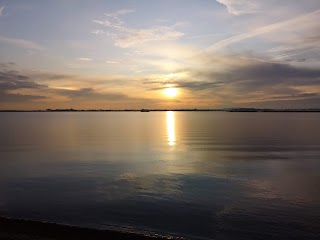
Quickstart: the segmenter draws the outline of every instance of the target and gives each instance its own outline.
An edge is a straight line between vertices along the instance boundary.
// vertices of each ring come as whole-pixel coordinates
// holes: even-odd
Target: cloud
[[[18,94],[20,93],[13,94],[7,93],[0,91],[0,101],[3,102],[23,102],[37,100],[44,99],[48,98],[45,96],[38,95],[34,95]]]
[[[250,107],[261,107],[265,106],[280,107],[288,106],[293,107],[315,107],[316,99],[320,99],[320,69],[293,65],[276,62],[265,62],[247,58],[240,55],[228,55],[208,54],[194,57],[193,61],[197,62],[170,74],[150,74],[147,78],[138,76],[128,77],[100,77],[42,73],[27,74],[11,69],[16,66],[12,64],[0,64],[0,99],[4,102],[9,101],[14,102],[24,101],[41,102],[43,107],[47,105],[59,107],[70,106],[77,108],[127,108],[152,108],[169,106],[164,99],[158,99],[163,89],[169,86],[174,86],[180,89],[179,102],[174,100],[175,107],[236,107],[241,106]],[[32,106],[29,102],[25,106]]]
[[[267,51],[266,53],[267,55],[271,55],[271,60],[275,60],[292,61],[303,62],[308,60],[309,62],[313,57],[313,60],[318,61],[319,61],[320,57],[320,36],[303,36],[305,37],[301,39],[297,39],[287,42],[286,44],[282,44]]]
[[[311,26],[314,26],[314,23],[319,21],[320,19],[320,10],[317,10],[310,13],[305,14],[288,20],[272,24],[261,27],[254,30],[228,38],[227,38],[216,43],[207,48],[208,51],[213,51],[218,50],[227,46],[234,43],[251,38],[261,35],[273,32],[274,31],[283,29],[287,31],[290,30],[299,31],[299,29],[302,33],[303,31],[308,24],[311,24]],[[275,36],[275,39],[282,37],[281,35],[279,36]]]
[[[10,68],[15,65],[12,63],[7,64],[0,64],[0,102],[22,102],[43,99],[47,97],[40,95],[35,95],[16,93],[11,91],[19,91],[27,89],[32,90],[36,89],[39,90],[47,87],[46,86],[33,81],[27,76]]]
[[[93,30],[92,33],[96,35],[100,35],[105,34],[105,31],[104,31],[100,29],[95,29],[97,30]]]
[[[27,76],[22,74],[17,71],[13,70],[2,69],[1,71],[0,69],[0,87],[1,91],[13,90],[26,89],[39,89],[45,87],[45,85],[40,84],[33,81]]]
[[[85,57],[79,57],[81,58],[76,58],[77,60],[82,61],[91,61],[94,59]]]
[[[297,106],[301,107],[300,100],[307,104],[317,100],[304,101],[307,99],[319,99],[320,95],[320,68],[300,67],[282,63],[258,61],[254,59],[248,59],[238,55],[220,56],[216,55],[206,55],[194,60],[200,63],[194,67],[182,69],[175,74],[180,77],[172,79],[169,83],[160,76],[144,81],[146,87],[152,90],[159,90],[164,89],[169,85],[179,88],[183,92],[188,95],[188,99],[192,99],[199,104],[200,101],[214,101],[224,107],[229,106],[231,107],[240,105],[249,106],[252,102],[253,106],[262,106],[262,103],[272,102],[274,108],[279,107],[285,101],[293,101],[291,107]],[[306,105],[303,107],[313,107],[316,105]],[[279,105],[275,104],[279,101]]]
[[[105,34],[113,38],[116,46],[123,48],[128,48],[138,44],[140,44],[151,41],[175,40],[180,38],[185,34],[174,29],[179,25],[173,26],[157,26],[149,28],[132,28],[127,26],[125,22],[120,19],[119,16],[132,12],[131,10],[123,10],[115,13],[105,14],[106,19],[102,20],[94,20],[93,22],[107,29],[105,30],[98,29],[93,32],[95,34]]]
[[[136,29],[135,31],[124,37],[122,37],[116,40],[115,45],[119,47],[125,48],[130,47],[134,45],[139,44],[150,41],[175,40],[179,38],[184,35],[183,33],[173,30],[169,27],[162,26],[149,29]]]
[[[31,49],[38,50],[43,50],[44,48],[38,44],[31,41],[26,40],[22,39],[15,38],[11,38],[0,36],[0,42],[2,42],[14,45],[20,47]]]
[[[124,15],[135,12],[135,10],[131,9],[121,9],[123,10],[119,10],[111,13],[106,13],[105,15],[109,17],[117,17],[123,15]]]
[[[122,62],[120,61],[112,60],[109,60],[105,61],[106,63],[111,64],[118,64]]]
[[[71,90],[63,89],[59,89],[51,90],[61,95],[66,96],[72,99],[73,100],[78,99],[96,100],[110,101],[114,101],[126,99],[128,98],[127,95],[119,93],[113,93],[107,92],[109,93],[104,93],[98,92],[92,88],[80,88],[82,89]]]
[[[262,90],[267,87],[285,87],[312,86],[320,86],[320,69],[314,68],[315,69],[310,68],[296,67],[288,64],[261,62],[238,59],[239,63],[231,63],[223,69],[211,71],[210,69],[196,70],[195,69],[187,70],[189,74],[189,78],[194,79],[198,78],[200,81],[177,82],[178,86],[198,90],[204,90],[209,87],[214,88],[229,85],[236,85],[245,91],[256,90]]]
[[[4,10],[6,6],[4,5],[0,7],[0,17],[4,15]]]
[[[124,104],[124,102],[137,104],[145,102],[145,99],[136,97],[130,97],[127,95],[116,90],[120,86],[128,87],[128,83],[133,81],[132,79],[116,78],[107,77],[98,79],[95,77],[61,74],[43,73],[32,73],[32,74],[19,71],[12,69],[17,66],[13,63],[0,63],[0,107],[4,108],[8,108],[5,103],[25,104],[26,108],[30,108],[28,101],[32,101],[33,105],[35,100],[46,100],[42,102],[43,106],[46,104],[52,105],[57,101],[62,107],[64,103],[73,103],[77,106],[83,107],[83,103],[87,106],[97,104],[104,105],[111,101],[115,104],[115,102]],[[74,81],[78,82],[76,88],[75,86]],[[95,88],[89,87],[87,86],[92,86],[94,84]],[[44,82],[47,84],[42,84],[39,82]]]
[[[254,101],[240,102],[237,104],[232,105],[236,107],[238,106],[241,107],[245,107],[266,108],[290,109],[294,108],[298,109],[309,108],[319,108],[320,97],[313,97],[304,99],[298,98],[300,97],[296,98],[286,97],[286,98],[279,100],[274,100],[270,99],[267,101]]]
[[[257,1],[253,0],[215,0],[218,2],[226,6],[229,13],[235,15],[239,15],[243,14],[254,13],[258,11],[259,9],[259,5],[258,7]]]

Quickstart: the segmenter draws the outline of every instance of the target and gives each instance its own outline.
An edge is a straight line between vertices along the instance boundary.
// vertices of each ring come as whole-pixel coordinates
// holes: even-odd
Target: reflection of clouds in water
[[[118,221],[119,217],[123,217],[125,224],[128,219],[134,219],[135,223],[152,227],[155,220],[156,224],[161,223],[166,226],[176,226],[180,224],[182,229],[189,229],[185,226],[195,226],[194,222],[204,227],[200,232],[206,231],[211,232],[213,224],[216,232],[222,231],[226,234],[235,232],[239,233],[248,232],[259,238],[262,228],[267,228],[274,232],[277,239],[287,232],[297,234],[294,229],[302,229],[305,223],[316,225],[317,221],[314,218],[315,207],[310,204],[293,204],[277,197],[272,199],[256,194],[260,192],[267,194],[271,190],[269,182],[264,180],[259,181],[253,180],[215,177],[211,175],[197,174],[144,174],[124,171],[111,178],[95,177],[56,179],[25,179],[8,188],[10,199],[8,209],[12,212],[23,204],[28,207],[27,217],[31,209],[43,216],[52,216],[60,210],[59,218],[63,215],[73,214],[76,219],[90,220],[95,219],[99,224],[108,220],[113,221]],[[40,203],[46,203],[50,208],[42,208]],[[271,233],[262,239],[273,239]],[[231,237],[227,239],[240,239]]]
[[[309,155],[309,159],[302,153],[298,152],[293,155],[290,151],[289,153],[290,157],[290,162],[288,159],[284,160],[270,161],[265,162],[268,168],[268,174],[264,178],[255,176],[255,179],[248,179],[245,183],[250,189],[250,196],[258,198],[273,200],[280,199],[290,204],[302,204],[306,205],[311,204],[317,204],[320,200],[319,189],[320,177],[317,170],[319,167],[318,161],[314,161]],[[311,156],[316,155],[314,151]],[[305,158],[304,162],[300,161]]]
[[[274,191],[274,189],[272,189],[272,185],[270,181],[261,179],[262,180],[257,179],[253,179],[251,180],[245,181],[244,185],[245,184],[252,190],[248,192],[248,194],[249,196],[258,198],[269,199],[275,199],[280,197]]]
[[[283,175],[275,176],[271,179],[267,180],[261,179],[254,179],[246,181],[247,186],[251,189],[249,196],[263,199],[267,199],[271,200],[276,199],[280,199],[289,203],[296,204],[307,204],[318,203],[320,200],[318,192],[319,187],[320,177],[312,176],[307,176],[303,174],[298,174],[294,176],[290,176]]]
[[[116,177],[112,183],[112,185],[119,189],[122,194],[125,188],[126,196],[141,196],[157,198],[173,198],[181,193],[181,185],[180,180],[173,176],[159,175],[147,175],[143,176],[130,172],[126,172]]]
[[[235,231],[240,233],[246,231],[252,235],[261,234],[261,239],[272,239],[277,238],[281,239],[284,235],[289,239],[304,239],[306,232],[312,236],[312,234],[317,234],[317,230],[320,224],[319,215],[318,200],[311,198],[305,194],[299,194],[304,190],[295,188],[298,183],[293,181],[289,186],[280,182],[281,178],[276,178],[272,180],[260,179],[245,180],[233,182],[242,189],[237,197],[232,197],[233,201],[225,203],[223,209],[218,211],[213,215],[218,226],[226,232],[231,232]],[[305,193],[311,190],[306,188]],[[268,233],[264,229],[269,229]]]

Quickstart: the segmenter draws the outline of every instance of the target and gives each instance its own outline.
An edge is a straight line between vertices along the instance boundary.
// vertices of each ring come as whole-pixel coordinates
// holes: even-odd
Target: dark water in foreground
[[[0,215],[101,228],[124,228],[174,234],[190,238],[209,239],[320,239],[320,113],[248,113],[194,112],[102,113],[0,113]]]

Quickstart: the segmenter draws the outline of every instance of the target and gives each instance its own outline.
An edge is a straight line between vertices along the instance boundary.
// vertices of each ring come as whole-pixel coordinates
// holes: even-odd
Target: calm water
[[[320,113],[240,113],[206,112],[93,113],[0,113],[0,215],[101,228],[117,228],[173,234],[190,238],[209,239],[320,239]]]

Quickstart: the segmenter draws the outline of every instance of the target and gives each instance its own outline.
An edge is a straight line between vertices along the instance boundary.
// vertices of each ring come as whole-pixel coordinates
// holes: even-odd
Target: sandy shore
[[[169,237],[139,235],[134,233],[127,233],[115,231],[107,230],[100,230],[78,227],[68,226],[51,223],[45,223],[34,221],[21,220],[4,218],[0,217],[0,240],[5,240],[9,239],[12,240],[58,240],[73,239],[77,240],[82,239],[88,239],[92,240],[101,239],[139,239],[143,240],[154,239],[152,240],[161,239],[177,239]]]

